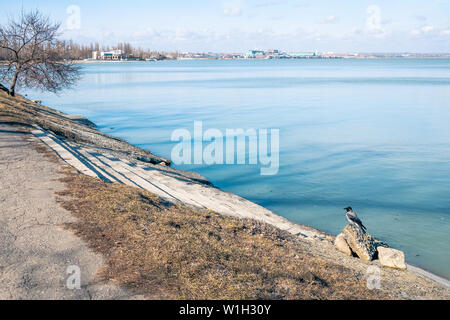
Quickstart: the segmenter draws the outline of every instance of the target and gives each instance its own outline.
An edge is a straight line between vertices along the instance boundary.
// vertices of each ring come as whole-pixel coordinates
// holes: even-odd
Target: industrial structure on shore
[[[124,54],[122,50],[121,50],[115,49],[117,50],[105,51],[93,51],[92,54],[92,60],[96,60],[115,61],[140,61],[145,60],[141,58],[133,56],[132,54],[126,55]]]
[[[299,59],[322,58],[340,58],[333,54],[320,54],[315,51],[313,52],[293,52],[289,53],[276,49],[262,50],[256,49],[252,49],[244,53],[210,53],[212,52],[204,53],[189,53],[191,52],[180,53],[178,56],[179,59]]]

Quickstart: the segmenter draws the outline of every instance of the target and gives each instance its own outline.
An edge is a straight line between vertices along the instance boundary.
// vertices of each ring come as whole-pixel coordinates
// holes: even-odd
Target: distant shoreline
[[[272,61],[277,60],[337,60],[335,59],[342,60],[403,60],[401,59],[409,60],[413,59],[420,60],[425,60],[450,59],[450,53],[449,56],[427,57],[330,57],[332,58],[325,57],[303,58],[277,59],[279,58],[267,59],[254,58],[244,59],[218,58],[189,58],[167,59],[153,61],[139,60],[71,60],[67,62],[79,64],[102,63],[137,63],[135,62],[147,63],[165,61],[177,61],[200,60],[222,60],[229,61],[227,60],[250,61],[263,61],[268,60]],[[8,63],[5,61],[0,61],[0,65],[5,65]]]
[[[201,60],[205,60],[212,61],[216,60],[227,61],[233,60],[242,61],[263,61],[270,60],[268,61],[284,60],[282,61],[289,60],[404,60],[410,60],[414,59],[419,60],[429,60],[446,59],[450,59],[450,55],[449,57],[444,56],[442,57],[330,57],[302,58],[280,59],[275,58],[271,59],[262,59],[256,58],[242,59],[220,58],[189,58],[167,59],[154,61],[138,60],[74,60],[70,62],[82,64],[87,63],[134,63],[138,62],[142,63],[146,63],[166,61],[180,61]]]

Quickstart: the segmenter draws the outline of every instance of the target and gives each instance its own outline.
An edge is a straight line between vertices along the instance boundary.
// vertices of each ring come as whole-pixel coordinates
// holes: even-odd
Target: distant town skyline
[[[5,22],[7,18],[17,16],[21,9],[28,10],[37,9],[62,23],[63,38],[84,44],[99,42],[103,45],[113,46],[119,42],[128,42],[137,47],[159,50],[201,52],[245,52],[249,49],[267,49],[271,48],[289,51],[378,52],[450,52],[450,0],[440,0],[420,1],[416,0],[378,1],[354,0],[340,1],[278,0],[201,0],[184,1],[174,0],[169,2],[136,0],[132,2],[114,1],[110,2],[78,0],[64,1],[36,0],[2,2],[2,12],[0,16],[0,24]]]

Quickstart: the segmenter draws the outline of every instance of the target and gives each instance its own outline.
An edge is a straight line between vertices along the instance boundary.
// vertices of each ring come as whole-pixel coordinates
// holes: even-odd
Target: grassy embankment
[[[112,279],[142,294],[147,294],[150,298],[223,299],[371,299],[382,297],[379,293],[367,289],[364,279],[357,281],[351,270],[309,255],[301,248],[308,243],[302,243],[295,237],[266,224],[251,220],[228,217],[206,210],[195,210],[166,203],[150,192],[119,184],[108,184],[91,177],[70,173],[63,180],[67,186],[66,190],[60,193],[62,206],[79,217],[79,222],[67,226],[88,242],[97,251],[107,257],[106,267],[100,272],[104,280]]]

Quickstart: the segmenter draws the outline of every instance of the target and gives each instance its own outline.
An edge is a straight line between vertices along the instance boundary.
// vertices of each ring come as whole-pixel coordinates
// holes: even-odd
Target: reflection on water
[[[185,166],[180,168],[195,170],[207,177],[216,185],[261,204],[290,219],[336,234],[346,225],[343,207],[352,205],[372,234],[405,251],[408,262],[450,278],[450,108],[450,60],[392,59],[388,60],[176,61],[139,63],[85,64],[84,77],[76,89],[57,96],[32,93],[47,104],[65,112],[85,115],[97,123],[102,131],[124,138],[162,156],[169,157],[174,144],[170,140],[172,131],[179,128],[193,129],[193,122],[202,120],[205,128],[216,128],[224,132],[226,128],[280,128],[280,170],[276,176],[260,176],[258,166],[241,165]]]

